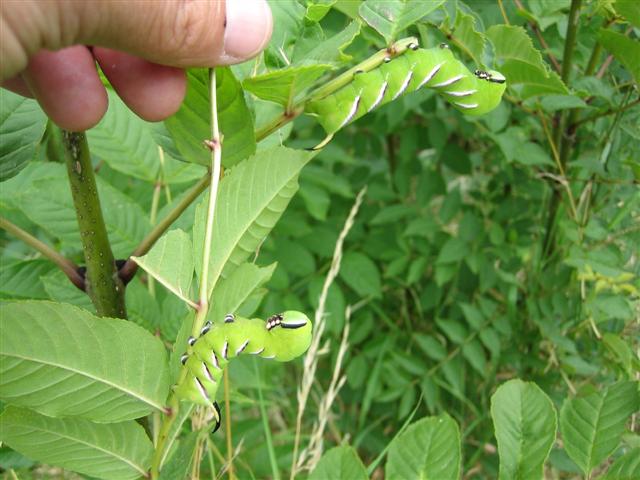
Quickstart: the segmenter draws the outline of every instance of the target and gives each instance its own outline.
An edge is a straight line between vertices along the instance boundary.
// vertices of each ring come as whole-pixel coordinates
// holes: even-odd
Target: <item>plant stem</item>
[[[234,456],[233,447],[231,423],[230,406],[230,397],[229,392],[230,386],[228,369],[225,369],[223,373],[224,389],[225,415],[225,424],[228,460],[227,460],[228,476],[230,480],[236,480],[235,471],[233,461]]]
[[[270,428],[264,401],[264,398],[262,390],[262,380],[256,359],[254,357],[253,364],[257,380],[257,388],[260,414],[263,426],[263,429],[272,472],[272,476],[273,480],[280,480],[280,476],[276,457]]]
[[[166,232],[175,221],[195,200],[207,187],[210,183],[211,178],[209,173],[199,180],[184,196],[168,214],[156,225],[152,229],[131,254],[131,256],[141,256],[146,254],[160,237]],[[120,277],[125,284],[129,282],[133,277],[138,268],[136,263],[129,258],[120,271]]]
[[[562,64],[561,77],[564,83],[568,85],[573,62],[573,55],[575,47],[581,3],[582,0],[572,0],[570,9]],[[573,135],[575,131],[572,127],[577,114],[576,109],[573,109],[568,116],[560,114],[556,118],[557,123],[556,128],[557,128],[554,140],[554,145],[560,145],[559,165],[562,167],[562,171],[566,171],[566,166],[570,155],[573,142]],[[554,188],[548,209],[545,233],[542,245],[544,259],[552,253],[554,240],[555,221],[558,208],[560,201],[561,192],[559,188]]]
[[[212,138],[207,143],[211,150],[211,167],[205,182],[202,178],[198,185],[202,185],[202,190],[211,183],[209,195],[203,252],[198,306],[193,326],[193,336],[197,336],[207,316],[209,304],[208,297],[208,272],[216,201],[221,169],[221,145],[217,114],[216,82],[215,69],[210,69],[211,127]],[[157,479],[159,475],[165,444],[172,426],[178,416],[179,400],[173,393],[168,400],[170,412],[164,416],[151,467],[151,479]],[[196,186],[190,192],[191,201],[186,202],[185,198],[180,203],[186,203],[185,209],[201,192],[195,193]],[[188,373],[187,368],[183,366],[176,384],[180,384],[186,377]],[[150,248],[153,242],[147,247]]]
[[[36,250],[57,265],[77,288],[84,291],[84,278],[79,274],[77,265],[56,251],[51,247],[30,234],[5,218],[0,216],[0,227]]]
[[[55,129],[61,137],[74,206],[79,226],[86,264],[86,290],[94,305],[99,316],[126,318],[126,312],[124,295],[125,291],[124,285],[119,278],[103,217],[88,145],[85,134]]]
[[[399,40],[389,47],[379,51],[364,61],[347,70],[335,78],[314,91],[311,95],[297,103],[277,117],[260,128],[255,132],[256,140],[259,141],[265,138],[296,118],[304,112],[304,105],[309,101],[320,99],[325,97],[333,93],[351,82],[357,71],[369,71],[381,64],[387,56],[395,57],[406,51],[410,44],[418,44],[417,38],[413,37],[409,37],[404,39]]]

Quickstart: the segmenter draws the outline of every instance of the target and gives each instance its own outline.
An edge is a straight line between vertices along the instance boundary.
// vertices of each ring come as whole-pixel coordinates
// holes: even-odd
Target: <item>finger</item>
[[[178,68],[155,64],[128,54],[109,49],[94,47],[93,53],[105,75],[123,100],[131,109],[141,117],[149,121],[158,121],[168,117],[178,110],[186,92],[186,79],[184,71]]]
[[[68,48],[55,52],[43,51],[32,57],[23,75],[26,82],[43,109],[54,123],[65,129],[73,131],[80,131],[85,130],[97,124],[106,111],[108,102],[106,92],[97,74],[94,58],[86,47],[77,46]]]
[[[26,83],[20,76],[17,76],[12,78],[4,80],[1,84],[2,87],[14,92],[20,95],[27,97],[33,97],[33,96]]]
[[[76,44],[94,45],[125,51],[153,62],[177,67],[222,65],[243,61],[259,53],[266,45],[271,35],[272,17],[266,0],[204,0],[200,1],[182,0],[163,0],[128,2],[108,0],[96,0],[89,2],[78,0],[54,1],[23,0],[19,2],[0,2],[3,27],[0,31],[0,63],[2,78],[11,77],[23,69],[29,57],[42,49],[55,50]]]

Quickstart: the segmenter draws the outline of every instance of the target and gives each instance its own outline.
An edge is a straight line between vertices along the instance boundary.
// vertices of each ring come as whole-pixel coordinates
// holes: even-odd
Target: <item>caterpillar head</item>
[[[303,313],[296,311],[287,311],[283,313],[274,315],[267,319],[266,324],[268,343],[273,348],[266,348],[266,350],[272,351],[277,361],[289,361],[303,354],[309,347],[311,341],[312,331],[312,324],[309,318]]]

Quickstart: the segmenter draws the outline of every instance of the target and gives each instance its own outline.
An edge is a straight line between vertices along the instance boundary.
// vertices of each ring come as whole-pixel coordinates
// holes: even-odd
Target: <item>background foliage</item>
[[[344,243],[340,271],[323,298],[326,326],[301,426],[302,478],[498,478],[640,478],[638,420],[640,301],[640,101],[638,96],[640,11],[634,1],[514,1],[273,1],[274,33],[267,51],[253,62],[218,72],[225,168],[238,164],[219,193],[238,207],[237,216],[217,217],[212,318],[231,310],[265,317],[284,308],[315,312],[341,231],[358,193],[366,185],[366,193]],[[124,322],[101,328],[92,304],[52,263],[2,231],[1,296],[7,300],[49,300],[80,306],[56,313],[62,323],[80,322],[106,342],[147,344],[136,360],[134,348],[103,352],[103,365],[138,364],[136,403],[127,396],[114,415],[78,396],[68,404],[33,397],[28,381],[3,387],[2,439],[25,456],[5,446],[0,451],[0,467],[26,478],[48,470],[26,457],[104,478],[134,478],[148,469],[153,445],[134,419],[149,412],[152,423],[178,366],[175,353],[169,361],[159,342],[181,354],[192,316],[180,297],[189,298],[200,249],[204,205],[195,200],[140,264],[144,268],[126,288],[128,318],[156,336]],[[108,232],[116,258],[125,259],[206,172],[210,154],[200,146],[208,131],[207,71],[189,72],[189,94],[181,111],[163,124],[147,124],[131,114],[111,91],[109,112],[88,135]],[[324,138],[315,120],[302,116],[267,138],[262,138],[285,109],[296,114],[310,87],[406,35],[415,35],[426,48],[446,42],[469,67],[494,67],[508,78],[507,96],[495,111],[477,119],[465,118],[432,93],[422,91],[392,103],[343,130],[317,156],[277,146],[306,149]],[[2,91],[1,166],[0,204],[3,216],[81,265],[83,261],[77,222],[63,164],[56,162],[54,138],[34,104]],[[278,477],[291,470],[299,383],[309,372],[301,363],[283,366],[241,359],[230,366],[233,436],[235,474],[241,478]],[[175,479],[189,470],[195,445],[204,445],[201,478],[217,474],[224,464],[224,433],[202,440],[186,423],[164,474]],[[106,467],[98,471],[64,455],[56,457],[21,437],[31,430],[52,435],[67,431],[61,450],[80,452],[71,438],[90,439]],[[89,337],[77,353],[61,347],[64,338],[37,310],[61,308],[51,302],[3,305],[3,319],[22,304],[37,324],[37,335],[50,340],[57,364],[72,363],[91,350]],[[2,336],[3,353],[24,355],[49,351],[25,340],[30,331]],[[133,389],[130,379],[86,383],[86,394],[119,396],[118,383]],[[125,468],[119,461],[120,437],[132,442]],[[40,382],[61,374],[44,359]],[[116,422],[109,431],[87,419]],[[347,324],[346,351],[339,348]],[[152,365],[167,366],[154,377]],[[84,385],[73,376],[73,389]],[[334,372],[345,381],[332,383]]]

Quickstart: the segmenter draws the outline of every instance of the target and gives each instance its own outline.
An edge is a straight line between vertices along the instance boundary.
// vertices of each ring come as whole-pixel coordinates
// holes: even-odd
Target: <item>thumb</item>
[[[272,15],[266,0],[159,0],[126,2],[115,0],[53,0],[44,2],[37,0],[8,0],[0,2],[0,66],[2,79],[11,77],[25,69],[30,57],[41,49],[56,50],[76,44],[108,47],[130,53],[156,63],[178,67],[223,65],[241,62],[258,54],[267,45],[272,29]]]

